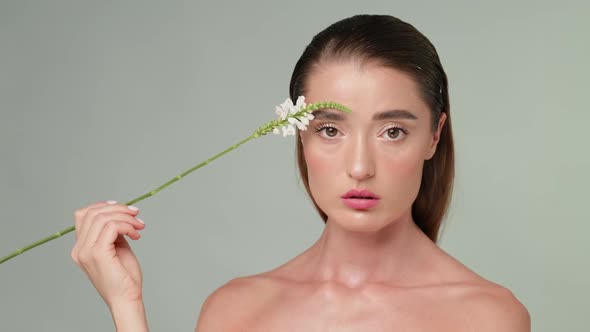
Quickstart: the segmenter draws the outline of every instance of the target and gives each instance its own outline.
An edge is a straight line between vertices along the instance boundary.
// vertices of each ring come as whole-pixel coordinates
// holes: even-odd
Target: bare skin
[[[444,114],[433,131],[429,108],[422,100],[412,79],[402,72],[372,64],[362,66],[352,61],[321,63],[310,75],[306,95],[308,102],[330,100],[349,106],[354,112],[337,118],[325,113],[317,116],[301,134],[312,196],[328,217],[323,233],[309,249],[278,268],[261,274],[233,279],[212,293],[203,304],[196,328],[196,332],[239,331],[477,331],[530,332],[530,318],[527,310],[508,289],[482,278],[442,250],[419,229],[412,218],[411,207],[419,190],[423,163],[434,156],[446,118]],[[137,218],[138,212],[123,205],[98,202],[75,212],[77,241],[72,251],[72,259],[81,267],[110,308],[117,331],[148,331],[143,305],[141,269],[124,236],[137,240],[144,225]],[[353,208],[344,204],[341,196],[352,188],[370,190],[380,198],[376,206],[366,209]],[[414,116],[381,116],[391,110],[406,110]]]
[[[415,247],[421,249],[412,255],[416,264],[401,273],[399,280],[382,280],[366,281],[350,286],[319,275],[315,269],[326,234],[311,248],[279,268],[257,275],[233,279],[210,295],[203,306],[196,331],[420,331],[530,331],[530,318],[526,309],[508,289],[480,277],[432,243],[420,230],[409,225],[409,229],[419,240]]]

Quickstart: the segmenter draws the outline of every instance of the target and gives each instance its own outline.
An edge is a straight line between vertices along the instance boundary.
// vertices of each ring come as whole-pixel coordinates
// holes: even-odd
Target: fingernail
[[[117,202],[118,201],[110,200],[105,203],[110,204],[116,204]]]
[[[128,208],[134,211],[138,211],[139,209],[136,207],[131,205],[129,206],[128,207]]]
[[[145,224],[145,222],[139,218],[136,218],[140,223]]]

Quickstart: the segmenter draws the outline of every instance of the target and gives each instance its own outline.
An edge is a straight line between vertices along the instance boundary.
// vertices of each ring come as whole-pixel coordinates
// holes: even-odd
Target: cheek
[[[326,149],[325,145],[318,144],[317,137],[313,137],[311,132],[306,132],[302,134],[303,151],[307,165],[308,175],[311,181],[312,177],[322,179],[325,175],[335,172],[334,167],[338,164],[333,161],[336,157],[335,152],[331,149]]]
[[[307,147],[304,151],[305,160],[307,168],[308,182],[311,196],[315,203],[322,207],[322,210],[325,209],[325,203],[322,198],[325,197],[324,190],[328,187],[322,181],[326,182],[328,180],[326,176],[328,173],[329,165],[322,154]]]
[[[416,181],[416,177],[418,178],[418,182],[421,180],[422,170],[425,159],[427,144],[427,139],[422,137],[417,139],[397,150],[392,153],[384,154],[388,156],[384,166],[385,169],[387,169],[389,174],[394,174],[402,180],[407,179],[407,181]]]
[[[330,209],[333,204],[334,192],[338,183],[340,183],[342,172],[341,167],[342,163],[338,162],[338,154],[333,150],[327,149],[321,145],[313,144],[307,144],[303,150],[306,161],[308,176],[308,180],[309,186],[313,200],[325,211]]]
[[[400,153],[393,155],[385,160],[382,169],[385,170],[384,175],[389,179],[388,183],[393,186],[401,190],[397,191],[401,194],[407,194],[412,196],[417,195],[421,181],[423,164],[424,160],[421,153],[415,149],[409,149],[404,153]]]
[[[391,174],[396,174],[401,178],[405,178],[410,177],[420,172],[421,166],[423,160],[418,153],[413,152],[407,154],[390,158],[386,164],[388,168],[388,172]]]
[[[304,154],[306,161],[308,172],[308,176],[311,181],[319,178],[320,179],[325,178],[325,174],[329,174],[334,172],[334,161],[331,157],[319,150],[309,146],[304,149]]]

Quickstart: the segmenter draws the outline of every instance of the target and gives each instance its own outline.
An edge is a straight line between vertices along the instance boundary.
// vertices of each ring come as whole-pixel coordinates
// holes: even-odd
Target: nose
[[[347,167],[347,171],[349,176],[354,179],[360,181],[373,177],[375,173],[375,166],[372,146],[368,145],[364,138],[359,136],[352,143],[349,148]]]

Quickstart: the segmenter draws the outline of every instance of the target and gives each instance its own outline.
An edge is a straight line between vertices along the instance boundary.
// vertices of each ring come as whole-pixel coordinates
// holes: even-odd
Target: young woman
[[[197,332],[238,331],[489,331],[530,332],[530,314],[509,290],[479,276],[436,246],[438,232],[450,200],[454,173],[454,158],[447,79],[435,49],[428,39],[411,25],[392,16],[358,15],[335,23],[314,37],[295,66],[290,85],[291,100],[303,95],[308,103],[319,101],[334,101],[352,108],[352,114],[326,109],[316,111],[308,129],[297,133],[297,154],[301,177],[314,204],[326,225],[318,241],[303,253],[275,269],[257,275],[233,279],[212,293],[203,305],[196,328]],[[148,331],[142,299],[142,280],[140,267],[123,235],[137,240],[144,225],[137,217],[138,209],[111,202],[99,202],[75,211],[77,241],[72,250],[72,258],[86,273],[110,308],[118,331]]]

